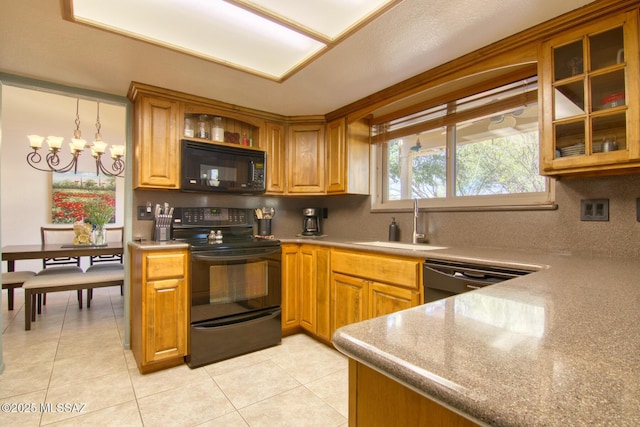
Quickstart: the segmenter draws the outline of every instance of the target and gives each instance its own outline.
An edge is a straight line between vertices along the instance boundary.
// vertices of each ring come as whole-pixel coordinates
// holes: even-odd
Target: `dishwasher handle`
[[[495,278],[490,280],[482,278],[469,277],[459,272],[452,273],[424,265],[423,279],[425,288],[440,290],[452,295],[461,293],[493,284],[499,282]]]

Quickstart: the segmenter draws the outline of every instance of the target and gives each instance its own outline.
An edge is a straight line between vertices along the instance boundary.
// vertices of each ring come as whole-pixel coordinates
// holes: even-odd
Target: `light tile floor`
[[[124,303],[117,287],[95,289],[91,309],[78,310],[75,291],[47,294],[47,304],[30,331],[24,331],[23,292],[16,289],[15,311],[7,311],[5,292],[2,303],[3,344],[5,371],[0,376],[0,426],[72,425],[127,426],[341,426],[347,425],[348,395],[347,359],[335,350],[302,334],[284,338],[281,345],[192,370],[185,365],[146,375],[139,374],[131,351],[123,348]],[[14,412],[6,412],[5,404],[10,404]]]

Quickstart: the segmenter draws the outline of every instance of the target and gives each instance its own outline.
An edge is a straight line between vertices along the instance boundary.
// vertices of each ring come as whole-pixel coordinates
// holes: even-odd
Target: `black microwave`
[[[239,148],[205,143],[186,140],[182,140],[181,183],[181,191],[215,192],[245,194],[257,194],[265,192],[265,173],[266,155],[264,151],[246,148]]]

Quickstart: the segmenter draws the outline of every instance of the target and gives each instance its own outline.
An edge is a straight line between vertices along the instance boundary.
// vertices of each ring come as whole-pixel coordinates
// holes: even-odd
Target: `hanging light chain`
[[[75,122],[76,126],[76,130],[74,132],[74,138],[80,139],[81,137],[80,125],[79,108],[79,99],[77,99],[76,114]]]
[[[101,140],[101,136],[100,129],[101,131],[100,116],[100,104],[98,101],[97,105],[97,109],[96,128],[96,134],[95,139],[97,140]]]

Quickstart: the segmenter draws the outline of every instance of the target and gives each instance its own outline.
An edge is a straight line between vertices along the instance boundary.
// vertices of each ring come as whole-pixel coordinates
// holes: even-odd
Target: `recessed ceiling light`
[[[63,0],[63,14],[66,19],[96,27],[195,56],[277,81],[283,81],[334,45],[402,0],[210,0]]]

